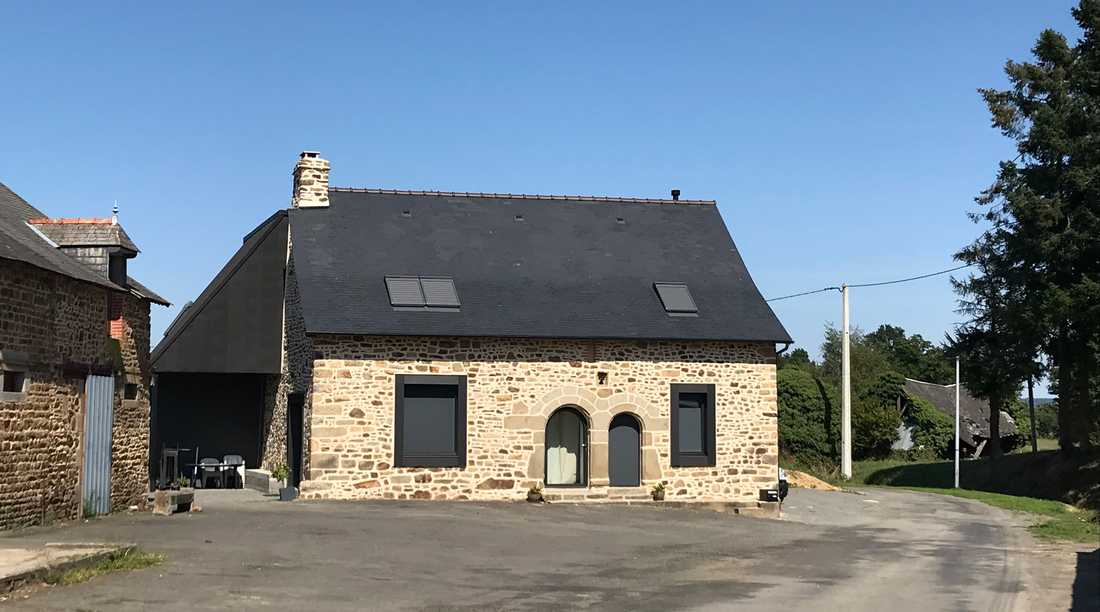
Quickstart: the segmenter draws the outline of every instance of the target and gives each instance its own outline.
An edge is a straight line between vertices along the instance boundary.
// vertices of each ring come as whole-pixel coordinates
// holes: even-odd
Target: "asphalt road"
[[[483,610],[514,609],[668,610],[673,609],[933,611],[937,610],[1029,610],[1023,558],[1030,538],[1011,514],[968,500],[898,491],[874,490],[862,495],[792,489],[782,521],[747,518],[705,510],[647,507],[412,502],[277,502],[250,491],[203,491],[203,513],[165,518],[142,514],[115,516],[80,525],[22,533],[21,538],[74,542],[107,541],[135,542],[147,550],[166,553],[168,561],[160,567],[97,578],[85,584],[47,589],[9,604],[26,610],[234,610],[258,608],[307,610],[392,609]]]

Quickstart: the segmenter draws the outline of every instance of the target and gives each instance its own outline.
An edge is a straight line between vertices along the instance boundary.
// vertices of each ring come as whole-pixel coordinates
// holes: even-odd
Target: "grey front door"
[[[111,472],[111,457],[114,391],[114,378],[109,376],[88,376],[86,380],[85,399],[83,477],[82,505],[84,515],[104,514],[110,512]]]
[[[611,486],[640,486],[640,429],[637,419],[627,414],[620,414],[615,417],[610,424],[609,437],[609,477]]]

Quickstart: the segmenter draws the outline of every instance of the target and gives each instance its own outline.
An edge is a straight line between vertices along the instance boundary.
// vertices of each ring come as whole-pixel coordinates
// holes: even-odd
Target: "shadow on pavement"
[[[1100,609],[1100,548],[1089,552],[1078,552],[1076,574],[1073,587],[1071,612],[1093,612]]]

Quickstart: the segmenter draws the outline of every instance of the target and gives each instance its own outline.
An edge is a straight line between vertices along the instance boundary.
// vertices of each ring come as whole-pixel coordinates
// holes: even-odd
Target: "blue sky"
[[[173,309],[154,308],[154,343],[182,304],[195,297],[240,244],[241,237],[289,199],[291,167],[299,150],[318,149],[332,162],[334,185],[660,197],[679,187],[686,198],[715,198],[763,294],[771,297],[824,286],[909,276],[953,266],[951,255],[978,232],[965,216],[975,195],[992,181],[997,161],[1010,156],[1011,144],[991,128],[976,87],[1004,85],[1003,61],[1024,58],[1042,27],[1054,27],[1076,38],[1069,0],[987,2],[521,3],[273,3],[6,3],[3,7],[0,179],[51,216],[106,216],[117,199],[123,224],[144,252],[132,263],[132,273],[173,301]],[[852,321],[867,330],[887,321],[937,341],[961,319],[946,276],[888,288],[853,291]],[[778,315],[801,346],[816,354],[825,323],[839,321],[839,297],[830,293],[775,303]]]

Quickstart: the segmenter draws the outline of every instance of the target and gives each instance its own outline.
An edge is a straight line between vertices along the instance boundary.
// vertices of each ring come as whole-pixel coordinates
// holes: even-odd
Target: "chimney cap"
[[[320,157],[320,151],[302,151],[300,154],[300,159],[316,158]]]
[[[678,201],[680,197],[681,193],[681,189],[671,189],[671,194],[673,201]]]

